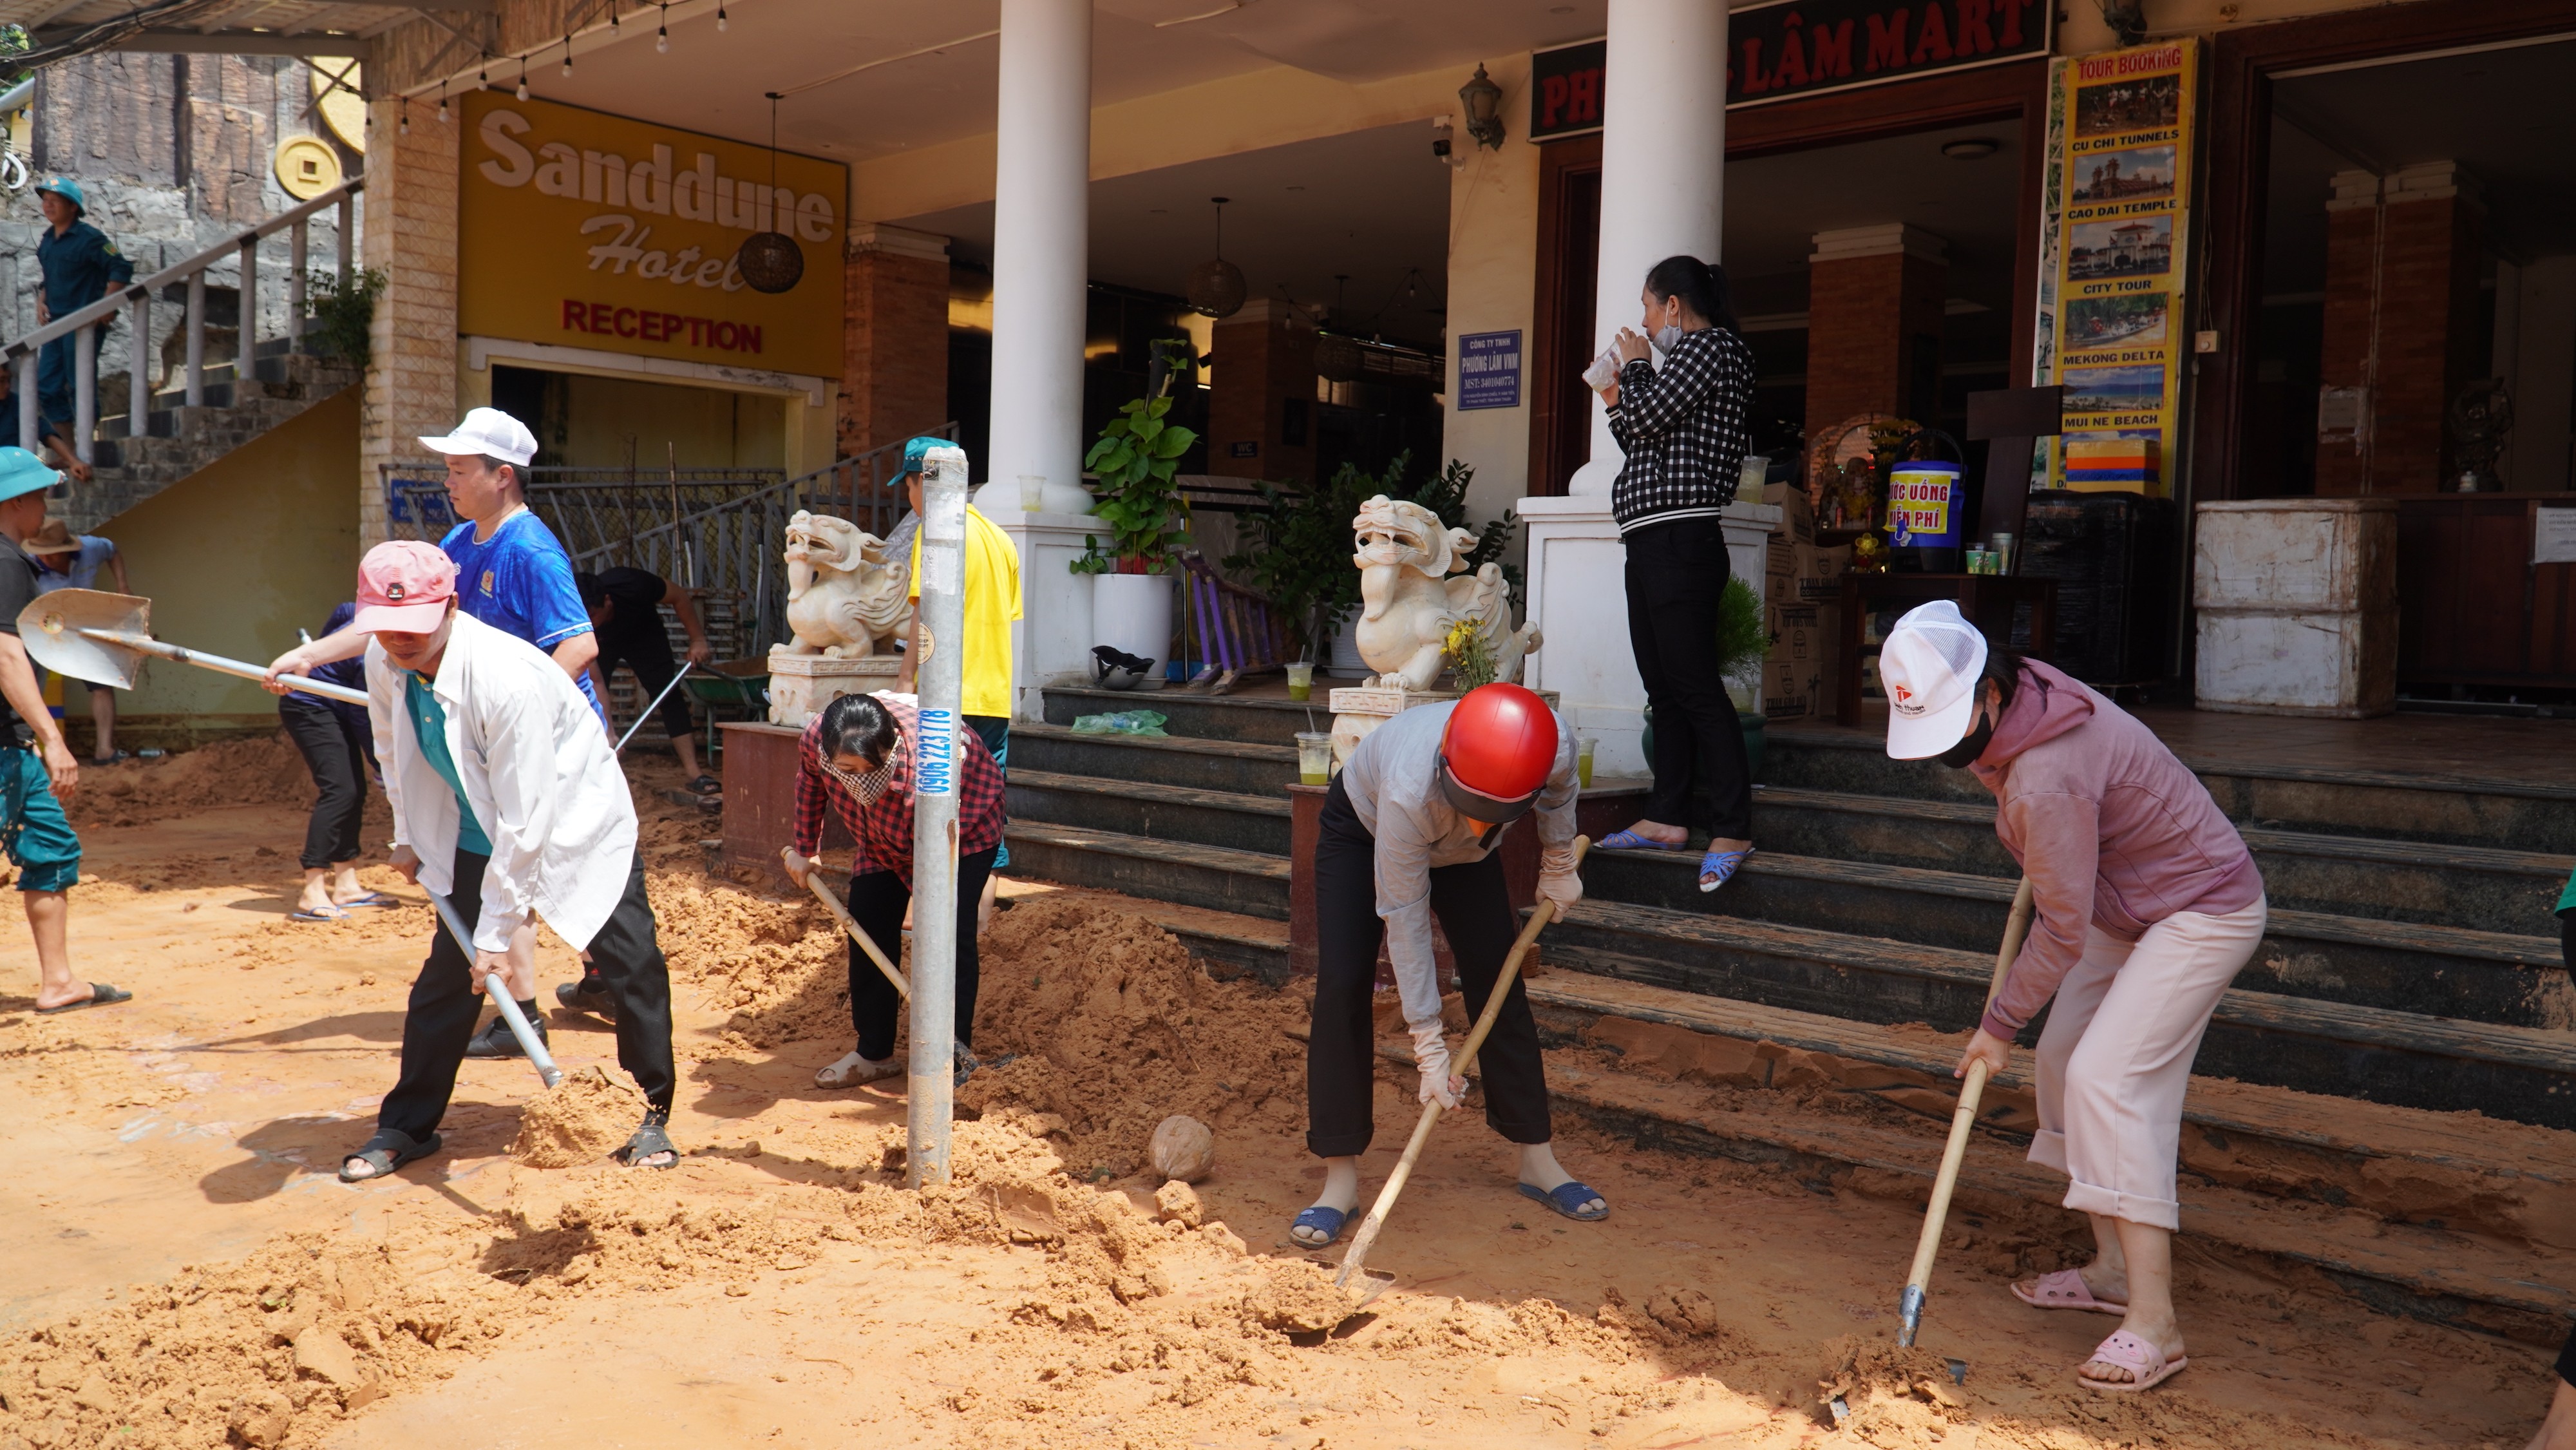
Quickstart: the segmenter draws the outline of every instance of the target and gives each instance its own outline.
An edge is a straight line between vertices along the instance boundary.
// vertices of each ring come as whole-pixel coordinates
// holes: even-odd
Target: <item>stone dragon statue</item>
[[[1418,691],[1428,689],[1446,667],[1446,640],[1454,623],[1469,621],[1492,643],[1499,681],[1516,681],[1523,656],[1539,648],[1543,638],[1535,625],[1512,627],[1508,589],[1499,565],[1488,562],[1472,575],[1450,578],[1474,546],[1476,537],[1463,528],[1444,528],[1435,514],[1418,504],[1377,495],[1364,503],[1354,522],[1363,606],[1355,631],[1359,652],[1374,673],[1369,685]]]
[[[891,651],[893,641],[907,629],[913,611],[908,595],[908,560],[888,557],[884,543],[847,520],[800,510],[790,517],[783,536],[789,589],[784,615],[794,641],[773,646],[770,653],[854,659]]]

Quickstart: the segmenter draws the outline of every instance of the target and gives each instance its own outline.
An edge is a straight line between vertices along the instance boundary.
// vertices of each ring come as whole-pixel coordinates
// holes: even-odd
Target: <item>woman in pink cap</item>
[[[2099,1252],[2091,1264],[2015,1285],[2014,1293],[2032,1307],[2120,1314],[2124,1322],[2076,1372],[2095,1390],[2139,1391],[2164,1381],[2188,1363],[2172,1300],[2170,1237],[2177,1227],[2176,1170],[2181,1112],[2194,1056],[2219,999],[2261,942],[2267,917],[2263,883],[2245,843],[2196,778],[2142,723],[2056,668],[1990,646],[1947,600],[1911,610],[1887,637],[1879,665],[1890,704],[1888,755],[1969,769],[1997,797],[1996,833],[2033,886],[2034,922],[1958,1064],[2007,1068],[2014,1038],[2054,998],[2036,1048],[2039,1127],[2028,1157],[2069,1175],[2065,1206],[2089,1214]]]

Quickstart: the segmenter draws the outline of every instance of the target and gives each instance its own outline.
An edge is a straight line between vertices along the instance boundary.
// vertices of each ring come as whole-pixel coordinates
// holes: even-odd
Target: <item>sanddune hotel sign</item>
[[[840,365],[847,170],[837,163],[782,152],[774,162],[765,148],[557,104],[486,92],[465,98],[459,188],[460,329],[466,334],[819,376],[837,376]],[[803,277],[790,291],[769,296],[749,288],[733,261],[744,239],[766,229],[795,237],[807,256]]]

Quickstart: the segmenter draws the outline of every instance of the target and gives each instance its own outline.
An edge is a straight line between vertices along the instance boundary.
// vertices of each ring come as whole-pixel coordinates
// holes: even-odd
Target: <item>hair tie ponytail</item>
[[[1680,296],[1686,308],[1714,326],[1732,333],[1741,331],[1731,305],[1731,289],[1723,267],[1685,254],[1666,258],[1649,270],[1644,286],[1658,300]]]

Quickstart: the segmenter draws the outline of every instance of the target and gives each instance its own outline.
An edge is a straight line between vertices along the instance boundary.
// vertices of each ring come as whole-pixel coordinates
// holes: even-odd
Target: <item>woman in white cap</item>
[[[2099,1253],[2090,1264],[2013,1286],[2032,1307],[2120,1314],[2124,1322],[2076,1372],[2095,1390],[2139,1391],[2164,1381],[2188,1363],[2172,1300],[2170,1237],[2177,1227],[2176,1168],[2181,1111],[2194,1056],[2219,998],[2261,942],[2267,917],[2263,883],[2246,845],[2194,775],[2139,721],[2063,672],[1990,645],[1946,600],[1912,609],[1887,637],[1879,665],[1890,706],[1888,755],[1970,769],[1997,799],[1996,831],[2033,886],[2033,926],[1957,1066],[1981,1060],[1998,1074],[2008,1065],[2014,1037],[2054,998],[2036,1049],[2039,1127],[2028,1157],[2069,1175],[2065,1205],[2090,1216]]]

